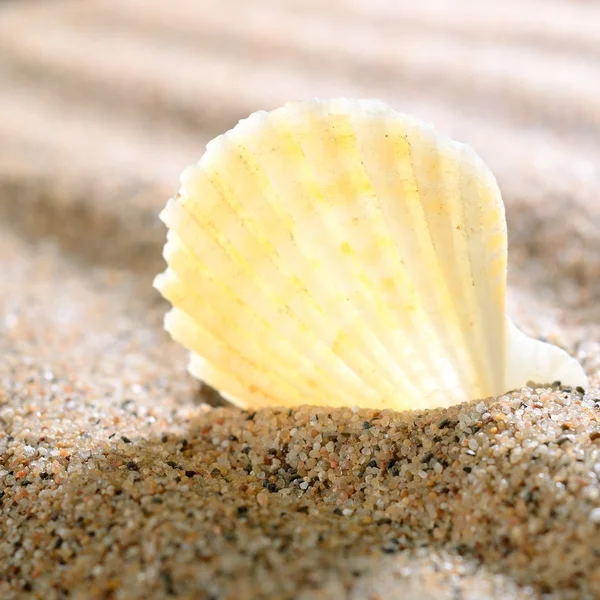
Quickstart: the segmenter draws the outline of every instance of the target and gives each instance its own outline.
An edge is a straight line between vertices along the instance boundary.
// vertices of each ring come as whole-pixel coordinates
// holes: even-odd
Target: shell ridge
[[[346,177],[349,181],[351,189],[360,187],[351,180],[353,174],[357,180],[357,173],[361,175],[363,190],[370,199],[362,202],[359,198],[355,199],[354,204],[356,215],[360,213],[363,217],[355,216],[360,222],[360,229],[367,229],[375,234],[375,221],[378,217],[385,224],[379,203],[371,182],[362,164],[358,142],[356,123],[351,116],[360,108],[357,102],[342,101],[336,104],[335,115],[343,119],[342,127],[347,124],[352,132],[348,137],[344,137],[344,143],[338,143],[334,132],[326,138],[334,140],[330,154],[334,155],[333,164],[333,171],[341,172],[340,162],[346,161],[354,165],[351,175]],[[412,383],[418,375],[413,366],[414,362],[409,360],[398,360],[403,348],[406,353],[406,347],[402,348],[395,336],[391,335],[389,328],[385,327],[376,333],[380,339],[403,381]],[[374,289],[379,288],[374,278],[368,272],[363,272],[360,277],[363,281],[361,301],[359,311],[363,313],[368,312],[371,306],[366,297],[366,287]],[[377,309],[383,312],[391,323],[397,324],[398,315],[393,313],[388,303],[383,303]],[[383,260],[384,253],[379,245],[373,244],[375,248],[376,258]],[[393,396],[396,402],[401,402],[402,393],[399,389]],[[414,396],[420,398],[413,385],[411,390]],[[349,238],[356,239],[360,234],[356,232]],[[337,195],[333,182],[333,190],[329,193]],[[312,124],[317,127],[320,125],[318,121]],[[326,111],[325,105],[320,112]],[[372,256],[369,260],[375,262]]]
[[[340,282],[346,286],[356,310],[368,320],[369,327],[378,322],[375,309],[366,296],[360,273],[353,274],[350,268],[351,262],[344,256],[340,256],[340,246],[348,236],[342,232],[341,214],[335,214],[329,207],[333,198],[341,196],[335,191],[335,186],[325,177],[323,166],[324,155],[331,156],[329,168],[339,172],[339,162],[344,151],[337,143],[331,143],[333,136],[331,131],[321,119],[322,113],[317,116],[308,111],[302,111],[294,118],[299,119],[306,139],[297,138],[312,176],[323,192],[326,206],[319,206],[317,210],[329,241],[334,240],[332,255],[340,257],[335,263],[340,274]],[[385,360],[385,369],[402,389],[410,391],[415,388],[405,373],[400,374],[387,330],[380,328],[374,334],[383,353],[380,356],[380,361]],[[340,116],[344,117],[346,112],[342,104],[338,104],[335,111],[336,117]],[[402,391],[395,390],[393,397],[402,397]],[[326,130],[323,135],[318,135],[322,128]],[[327,142],[333,146],[328,149]],[[324,105],[323,110],[328,110]]]
[[[243,344],[236,343],[235,338],[236,331],[224,332],[227,327],[220,328],[204,319],[200,315],[191,305],[198,306],[198,297],[191,295],[183,302],[177,297],[177,293],[181,294],[181,283],[178,288],[173,285],[164,295],[172,301],[177,311],[178,320],[174,319],[167,329],[174,339],[192,349],[202,345],[204,355],[216,369],[234,374],[243,373],[255,374],[253,388],[262,389],[266,395],[276,397],[282,396],[282,403],[287,404],[286,399],[300,396],[308,400],[313,397],[304,380],[292,377],[281,371],[265,368],[255,357],[261,355],[259,341],[249,336]],[[185,319],[185,326],[177,325]],[[289,374],[293,374],[293,367],[289,367]],[[224,388],[231,392],[231,385]],[[296,380],[296,384],[289,383]],[[267,394],[267,388],[271,393]]]
[[[297,351],[294,355],[293,350],[290,346],[290,352],[292,352],[292,354],[290,354],[290,357],[293,356],[295,361],[297,362],[299,361],[301,362],[306,359],[305,358],[303,354],[298,354],[298,352]],[[277,360],[280,360],[279,353],[277,356]],[[198,258],[198,256],[194,253],[191,254],[197,257],[195,258]],[[249,310],[253,310],[250,306],[249,309]],[[164,294],[167,292],[163,291],[163,295]],[[246,301],[246,306],[248,306],[248,304]],[[292,360],[291,357],[290,360]]]
[[[384,211],[394,228],[393,236],[398,248],[399,254],[405,258],[408,273],[414,283],[418,302],[423,314],[424,324],[434,336],[438,330],[448,331],[449,325],[443,317],[444,290],[425,287],[422,282],[424,277],[431,277],[432,273],[440,270],[435,256],[431,251],[427,257],[418,239],[419,233],[427,224],[420,207],[420,190],[412,159],[413,147],[408,133],[413,129],[411,121],[405,123],[401,118],[384,119],[383,127],[387,130],[384,145],[388,162],[382,167],[375,166],[372,170],[372,176],[382,174],[382,168],[393,175],[379,175],[376,190]],[[438,349],[443,355],[447,365],[452,365],[454,375],[462,376],[456,345],[443,340],[443,344]],[[404,139],[402,150],[395,145],[399,137]],[[460,392],[457,391],[458,396],[454,397],[453,401],[461,401]],[[400,208],[398,198],[404,198],[404,204]],[[450,390],[443,390],[448,396]],[[438,282],[442,276],[438,274]]]
[[[298,277],[305,287],[319,294],[315,299],[315,305],[319,310],[320,328],[324,327],[323,321],[326,317],[322,307],[323,302],[327,301],[325,289],[330,287],[328,280],[318,280],[320,276],[315,273],[313,269],[304,269],[302,274],[298,274],[298,269],[285,275]],[[286,210],[279,194],[274,187],[272,179],[267,175],[261,163],[256,163],[253,167],[261,169],[265,177],[266,184],[270,187],[272,194],[266,194],[265,199],[275,214],[287,221],[293,222],[293,216]],[[356,349],[349,357],[348,352],[341,352],[345,348],[339,344],[332,347],[333,352],[351,368],[356,368],[356,360],[369,361],[360,369],[364,372],[366,368],[372,370],[376,365],[372,358],[365,358],[364,353],[359,348],[359,354],[363,356],[356,358]],[[311,258],[303,250],[302,246],[296,243],[292,246],[299,258],[309,264]],[[240,131],[232,143],[238,148],[246,142],[244,138],[244,131]],[[360,318],[359,312],[354,311],[351,315],[343,305],[342,307],[345,317],[354,321]],[[267,123],[264,127],[273,127],[273,123]],[[282,210],[286,214],[282,217]],[[273,204],[278,204],[277,209]]]
[[[480,222],[489,204],[481,187],[495,195],[498,190],[494,180],[489,188],[482,181],[481,176],[488,171],[471,148],[465,145],[461,150],[461,155],[463,167],[460,171],[460,188],[463,201],[460,205],[464,225],[470,233],[464,244],[468,258],[469,274],[472,287],[467,287],[474,310],[473,317],[475,325],[469,331],[468,345],[471,349],[473,359],[483,379],[484,386],[482,391],[485,396],[500,395],[504,376],[504,352],[505,342],[501,324],[505,314],[504,306],[492,304],[496,296],[491,288],[489,259],[485,244],[486,230]],[[473,249],[475,234],[481,242],[480,247]],[[501,278],[499,283],[502,287],[502,297],[504,297],[506,281]]]
[[[454,348],[445,347],[441,348],[445,355],[435,355],[425,348],[425,328],[430,336],[435,335],[435,330],[439,326],[432,317],[431,311],[419,309],[420,322],[414,337],[419,356],[428,358],[428,377],[436,381],[437,393],[457,385],[456,379],[444,365],[454,364],[453,374],[457,371],[455,357],[456,353]],[[369,176],[378,199],[381,212],[394,243],[396,255],[400,257],[404,256],[410,264],[410,258],[399,248],[401,234],[399,229],[400,215],[392,216],[390,207],[398,203],[397,197],[392,198],[386,190],[382,189],[381,182],[377,176],[378,164],[372,165],[366,154],[363,158],[363,163],[369,165]],[[397,135],[389,126],[388,117],[392,110],[388,108],[383,116],[380,125],[382,129],[377,129],[375,134],[389,153],[393,155],[392,149],[387,147]],[[409,220],[413,223],[413,217],[410,210],[404,210],[402,216],[402,226],[416,231],[416,225],[407,225]],[[399,118],[405,138],[408,142],[409,131],[414,125],[409,118],[405,124],[404,119]],[[420,194],[413,166],[401,177],[407,177],[412,174],[411,179],[419,196]],[[405,266],[406,276],[412,279],[414,268],[409,264]],[[399,195],[407,201],[405,193],[401,190],[396,190]],[[419,296],[418,287],[414,286],[415,295]],[[424,306],[423,298],[420,298],[419,306]],[[368,150],[375,154],[373,147],[369,146]],[[400,165],[396,160],[394,164],[397,169]],[[414,254],[414,261],[418,262],[418,256]],[[415,332],[414,317],[411,321]],[[425,218],[424,225],[429,226]],[[367,137],[372,134],[363,133]],[[399,178],[401,173],[396,173]],[[371,128],[375,126],[370,123]],[[375,179],[379,185],[375,184]],[[433,371],[434,375],[429,375]]]
[[[427,205],[429,189],[425,182],[433,177],[430,169],[425,175],[416,165],[424,163],[441,171],[441,157],[440,146],[443,142],[439,139],[434,142],[429,139],[431,132],[423,127],[419,127],[406,132],[410,143],[410,163],[421,202],[416,209],[423,221],[423,225],[436,265],[436,269],[442,285],[438,292],[441,298],[441,303],[447,303],[450,309],[451,318],[442,319],[438,326],[444,333],[446,355],[447,355],[464,389],[476,384],[477,376],[470,364],[465,372],[466,357],[464,345],[460,342],[467,342],[461,322],[461,310],[463,302],[457,301],[453,282],[458,274],[448,268],[448,262],[454,270],[457,266],[455,260],[446,261],[447,256],[455,257],[457,250],[453,236],[449,240],[451,247],[442,249],[436,239],[432,217],[432,212]],[[451,225],[452,207],[448,199],[448,190],[444,190],[441,196],[441,210],[445,221]],[[425,150],[424,137],[428,140],[426,148],[432,154],[424,156]],[[453,166],[456,157],[452,156]],[[421,138],[415,141],[415,136]],[[439,234],[439,227],[435,231]]]
[[[417,161],[414,151],[412,159],[413,169],[416,164],[429,166],[426,173],[421,168],[416,178],[425,184],[421,189],[422,206],[427,226],[427,232],[439,266],[439,271],[445,286],[453,315],[457,325],[456,330],[462,343],[457,340],[456,348],[465,348],[468,358],[467,362],[461,361],[466,367],[470,362],[469,373],[470,385],[475,387],[477,395],[484,397],[491,395],[495,388],[492,383],[493,373],[501,374],[502,370],[501,360],[496,366],[485,360],[484,348],[486,344],[482,337],[487,319],[481,317],[479,309],[482,301],[487,300],[480,292],[480,286],[474,284],[473,261],[481,261],[481,251],[474,257],[471,251],[468,214],[475,211],[481,200],[479,196],[466,193],[464,180],[470,181],[471,169],[461,158],[465,148],[464,144],[450,142],[442,136],[437,136],[437,143],[426,146],[427,153],[421,155]],[[454,173],[456,189],[448,189],[444,191],[440,213],[436,214],[435,205],[436,194],[432,187],[439,180],[448,184],[450,172],[441,168],[446,160]],[[450,248],[441,248],[440,243],[443,238]],[[497,315],[487,314],[490,320],[498,320]],[[460,197],[460,202],[450,202],[451,197]],[[418,148],[425,150],[425,146],[421,143]],[[432,175],[432,167],[438,172]],[[482,273],[483,278],[487,277],[487,273]]]
[[[246,408],[248,400],[256,408],[267,406],[279,401],[273,399],[269,401],[261,392],[254,390],[251,392],[245,388],[238,386],[236,392],[232,392],[230,376],[217,368],[196,353],[191,350],[187,368],[189,373],[196,378],[216,389],[224,399],[241,408]]]
[[[193,346],[196,342],[198,337],[203,337],[207,341],[203,345],[205,355],[202,359],[202,380],[211,385],[215,385],[236,396],[251,396],[255,406],[265,406],[273,402],[274,397],[267,395],[256,386],[250,391],[244,382],[244,374],[247,373],[249,363],[242,358],[238,360],[237,355],[227,355],[226,348],[223,352],[221,339],[213,336],[196,323],[186,313],[175,307],[166,315],[165,328],[175,341],[187,347]],[[213,377],[211,371],[223,372],[223,366],[228,374],[226,380],[216,381]],[[224,356],[228,356],[228,361],[224,362]],[[221,370],[216,366],[221,363]]]
[[[370,387],[372,384],[368,381],[372,377],[371,373],[376,363],[372,363],[369,365],[363,365],[359,372],[355,371],[355,375],[361,378],[364,384]],[[320,309],[320,305],[315,302],[314,304],[316,311],[312,316],[317,320],[316,334],[320,330],[322,330],[325,325],[324,321],[325,317],[324,313]],[[342,361],[348,366],[348,358],[347,353],[343,358],[339,350],[342,347],[325,343],[326,348],[331,351]],[[297,276],[297,273],[291,272],[285,272],[285,268],[278,264],[278,268],[281,272],[281,276],[284,280],[288,279],[292,276]],[[243,134],[240,139],[232,143],[238,148],[243,140]],[[264,190],[260,190],[263,192],[259,201],[268,204],[268,202],[264,195]],[[313,299],[309,294],[306,299],[313,304]],[[388,390],[392,391],[391,383]],[[306,256],[300,255],[306,260]],[[256,168],[261,168],[258,164]],[[377,391],[375,387],[371,389]],[[356,360],[354,364],[356,367]]]
[[[298,229],[298,236],[299,244],[303,250],[302,244],[307,242],[304,238],[308,236],[308,241],[311,246],[314,246],[314,238],[318,237],[328,243],[331,237],[330,232],[318,218],[316,224],[319,228],[317,231],[313,230],[314,222],[310,220],[310,233],[307,233],[308,223],[306,216],[302,217],[302,195],[295,199],[293,196],[285,199],[286,210],[289,210],[292,217],[296,222]],[[291,144],[293,144],[297,152],[302,153],[303,161],[307,153],[302,147],[294,133],[294,129],[285,124],[271,122],[269,125],[278,130],[281,136],[281,131],[285,129],[285,135]],[[376,338],[372,338],[372,342],[364,346],[364,350],[371,351],[373,344],[380,343]],[[318,203],[311,195],[311,206],[308,210],[315,211],[314,204]],[[322,260],[329,261],[329,252],[322,252]],[[312,194],[321,194],[320,187],[317,191],[313,184]],[[361,313],[352,307],[352,314],[356,315],[355,320]],[[371,362],[373,368],[377,368],[378,364],[372,357]],[[340,292],[347,283],[343,280],[337,280],[342,286]],[[308,160],[303,163],[305,169],[309,168]],[[299,179],[300,180],[309,175],[302,175]],[[283,198],[283,193],[277,192],[279,196]],[[340,310],[348,310],[346,307],[342,306]],[[293,193],[300,193],[296,190],[292,190]],[[336,273],[335,267],[331,272]],[[361,327],[362,323],[356,321]],[[299,117],[295,116],[296,122]],[[271,176],[270,181],[274,183]],[[307,256],[304,250],[303,255]]]
[[[447,140],[438,139],[437,143],[431,146],[431,150],[438,174],[438,178],[448,179],[448,172],[443,170],[444,155],[446,151],[450,153],[449,163],[456,176],[457,189],[444,193],[444,207],[449,213],[446,219],[435,219],[435,212],[429,204],[423,203],[426,223],[430,242],[435,254],[448,296],[455,314],[460,338],[464,345],[470,359],[467,380],[471,386],[480,389],[477,393],[483,397],[487,396],[477,376],[478,369],[473,368],[474,361],[472,356],[477,356],[476,352],[467,333],[468,328],[463,315],[464,308],[469,307],[468,297],[469,289],[461,285],[457,286],[456,282],[461,280],[461,274],[455,256],[462,251],[461,244],[457,244],[457,239],[462,242],[462,236],[455,234],[459,227],[465,228],[464,211],[461,211],[458,225],[454,225],[455,212],[448,196],[453,192],[460,193],[460,180],[462,171],[457,154],[462,148],[462,144],[447,143]],[[439,239],[441,229],[447,230],[449,235],[445,241],[449,245],[448,249],[441,247]],[[447,256],[452,256],[453,260],[447,260]],[[464,208],[461,202],[460,209]]]
[[[195,311],[189,309],[189,305],[180,303],[181,288],[175,284],[163,289],[166,298],[173,303],[174,309],[169,313],[165,328],[175,340],[189,348],[202,347],[204,356],[213,364],[231,373],[231,379],[243,386],[240,375],[252,371],[255,363],[251,361],[247,346],[240,350],[230,343],[226,336],[215,334],[214,328],[208,327],[198,318]],[[289,398],[293,386],[278,382],[277,378],[262,371],[255,374],[255,379],[266,381],[266,387]],[[226,390],[231,388],[231,383],[226,386]],[[174,274],[170,274],[173,279]]]
[[[265,348],[255,346],[252,350],[252,342],[263,338],[269,334],[268,325],[262,318],[251,311],[229,286],[224,285],[215,278],[213,282],[205,277],[202,284],[197,274],[203,269],[200,262],[180,239],[175,245],[171,239],[172,250],[169,254],[170,275],[173,280],[168,287],[163,283],[165,294],[170,295],[173,303],[192,319],[197,319],[213,336],[222,338],[224,342],[228,343],[236,354],[253,356],[260,355]],[[212,297],[219,297],[219,308],[233,302],[236,310],[229,310],[227,314],[238,314],[238,323],[227,323],[222,326],[217,322],[210,325],[207,321],[210,316],[210,307],[203,302],[199,294],[201,288]],[[302,354],[291,353],[285,343],[279,343],[269,355],[272,362],[276,361],[288,376],[293,373],[298,363],[312,364]],[[188,291],[180,301],[172,297],[179,287]],[[297,390],[308,397],[314,392],[305,385]],[[231,337],[237,331],[241,332],[240,342],[232,343]],[[326,387],[330,393],[335,394],[336,388],[332,385]],[[202,307],[205,311],[206,317],[201,317],[199,312]],[[250,312],[251,317],[246,319],[246,312]],[[185,252],[188,256],[181,256]],[[303,379],[298,383],[304,383]]]
[[[375,204],[370,211],[384,229],[386,237],[390,242],[390,248],[386,251],[379,248],[379,255],[387,271],[396,277],[389,299],[387,309],[394,318],[396,325],[401,327],[403,340],[393,340],[395,359],[404,366],[406,361],[419,366],[408,370],[412,378],[422,380],[424,373],[431,382],[435,382],[432,390],[422,389],[423,398],[444,388],[440,376],[443,370],[439,357],[433,356],[424,348],[423,327],[431,328],[431,324],[423,322],[424,313],[420,310],[419,321],[415,318],[416,309],[410,296],[416,292],[411,283],[392,230],[390,219],[377,192],[372,176],[368,154],[374,149],[368,143],[375,125],[360,103],[358,115],[348,115],[356,133],[356,152],[359,163],[356,168],[361,170],[369,183],[369,190],[375,200]],[[409,346],[412,352],[410,358],[406,357],[406,338],[415,340],[415,344]],[[386,105],[377,106],[379,118],[390,110]],[[434,369],[430,368],[429,360],[434,362]],[[405,286],[401,289],[397,283],[401,282]],[[375,107],[369,107],[372,112]],[[408,309],[398,308],[408,306]]]
[[[311,355],[309,351],[306,355],[303,353],[298,354],[298,351],[294,354],[292,346],[288,345],[292,354],[289,356],[295,356],[295,360],[300,363],[304,362],[308,362],[312,365],[318,370],[319,360],[315,360],[314,356],[312,361],[307,361],[307,357]],[[261,313],[256,311],[256,306],[251,303],[249,303],[247,298],[243,300],[244,304],[250,309],[251,313],[255,315],[255,317]],[[196,222],[194,215],[188,214],[188,218],[193,222],[202,230],[202,225]],[[192,255],[199,260],[202,254],[199,255],[196,251],[192,249],[188,246]],[[341,392],[336,388],[339,386],[332,386],[331,389],[333,394]],[[276,364],[281,361],[281,357],[278,353],[275,358],[276,362],[274,363]],[[260,294],[264,292],[264,289],[257,288],[255,291],[256,294]],[[182,236],[182,243],[186,244],[186,236]],[[220,245],[219,247],[223,253],[227,253]],[[288,343],[283,335],[283,341],[286,345]],[[264,321],[264,315],[259,319]],[[179,231],[180,235],[184,232]],[[330,386],[325,385],[326,389]],[[250,292],[253,290],[244,290]],[[207,266],[208,269],[211,270],[211,268]],[[204,261],[199,261],[204,264]],[[241,292],[245,291],[240,289]]]

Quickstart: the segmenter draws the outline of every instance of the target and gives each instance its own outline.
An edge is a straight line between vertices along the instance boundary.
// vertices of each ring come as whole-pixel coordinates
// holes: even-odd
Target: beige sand
[[[525,1],[504,3],[432,1],[418,3],[212,0],[95,0],[88,2],[10,2],[0,5],[0,598],[470,598],[600,598],[600,303],[600,67],[600,7],[590,3]],[[152,276],[164,267],[160,255],[164,232],[156,214],[175,189],[181,168],[201,155],[205,142],[257,108],[271,108],[290,98],[340,95],[375,97],[434,122],[441,130],[473,144],[499,177],[509,217],[511,313],[528,332],[551,338],[578,356],[592,378],[591,390],[533,389],[428,414],[316,409],[250,412],[206,406],[198,384],[185,373],[185,355],[161,330],[165,305],[151,288]]]

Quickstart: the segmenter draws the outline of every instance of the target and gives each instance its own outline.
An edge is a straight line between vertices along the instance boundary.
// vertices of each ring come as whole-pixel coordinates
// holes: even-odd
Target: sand
[[[456,4],[441,0],[418,3],[289,1],[94,1],[86,2],[6,2],[0,6],[0,598],[354,598],[600,598],[600,304],[600,166],[599,6],[563,1]],[[205,142],[257,108],[271,108],[289,99],[316,95],[378,97],[473,145],[497,174],[505,199],[509,224],[510,312],[527,332],[553,340],[580,358],[591,378],[591,389],[531,388],[445,410],[405,413],[320,409],[242,411],[223,405],[186,374],[186,355],[161,329],[166,305],[151,287],[152,276],[164,267],[160,255],[165,233],[156,215],[176,187],[180,169],[201,155]]]

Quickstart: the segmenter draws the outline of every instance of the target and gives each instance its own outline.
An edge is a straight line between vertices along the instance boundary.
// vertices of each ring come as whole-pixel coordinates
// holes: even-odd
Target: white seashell
[[[166,329],[191,352],[190,372],[240,406],[320,404],[401,409],[432,408],[500,394],[533,381],[541,384],[559,380],[568,385],[587,385],[582,367],[562,349],[529,338],[515,328],[505,313],[507,238],[503,202],[494,176],[471,148],[442,136],[429,125],[402,114],[377,101],[314,101],[292,103],[268,113],[257,112],[208,144],[201,161],[183,172],[181,190],[160,215],[170,229],[164,253],[169,268],[155,279],[155,285],[174,307],[166,318]]]

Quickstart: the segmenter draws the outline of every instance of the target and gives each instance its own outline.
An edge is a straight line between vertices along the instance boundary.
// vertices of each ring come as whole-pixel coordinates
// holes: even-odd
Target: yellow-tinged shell
[[[559,380],[574,386],[587,384],[582,367],[562,349],[529,338],[517,330],[505,314],[507,240],[504,208],[495,177],[471,148],[441,135],[429,125],[394,111],[381,102],[343,100],[294,102],[271,112],[257,112],[208,144],[203,159],[183,172],[180,191],[160,215],[169,229],[164,255],[169,266],[154,284],[173,305],[165,324],[172,337],[191,351],[190,372],[240,406],[323,404],[401,409],[437,407],[500,394],[533,381],[544,383]]]

